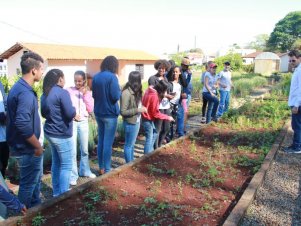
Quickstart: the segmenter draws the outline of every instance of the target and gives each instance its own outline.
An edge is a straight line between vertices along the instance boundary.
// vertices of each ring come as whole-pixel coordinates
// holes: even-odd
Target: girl
[[[48,140],[50,144],[52,155],[52,163],[51,172],[52,176],[53,196],[55,197],[69,190],[69,185],[72,166],[72,152],[73,146],[72,131],[73,133],[72,123],[73,119],[79,120],[79,116],[76,113],[75,109],[72,104],[68,91],[63,89],[65,82],[64,75],[62,71],[58,69],[51,69],[46,75],[43,82],[43,94],[41,98],[41,110],[42,116],[46,119],[44,127],[45,136]]]
[[[163,120],[174,121],[173,117],[167,115],[160,112],[159,109],[159,104],[166,92],[168,87],[168,83],[163,80],[161,80],[153,87],[154,86],[149,86],[144,95],[142,101],[142,105],[146,107],[147,108],[147,112],[143,112],[142,115],[142,123],[144,128],[146,139],[144,149],[144,153],[146,154],[154,150],[154,144],[156,140],[158,135],[158,131],[156,129],[154,124],[154,120],[159,119]]]
[[[134,147],[135,143],[140,127],[140,123],[141,113],[148,110],[141,104],[142,94],[141,74],[137,71],[132,71],[129,75],[128,81],[122,90],[122,94],[120,103],[121,109],[121,114],[123,117],[123,123],[125,134],[124,156],[125,156],[126,163],[130,162],[134,160]]]
[[[73,120],[73,139],[72,162],[72,170],[70,182],[70,185],[76,185],[78,177],[77,160],[77,137],[79,137],[80,150],[81,156],[80,160],[79,175],[88,177],[93,178],[97,176],[91,172],[89,164],[88,142],[89,138],[89,126],[88,119],[89,115],[93,110],[94,105],[94,101],[92,97],[92,92],[87,89],[86,82],[86,75],[84,71],[76,71],[74,75],[74,80],[75,86],[67,89],[69,93],[71,98],[72,104],[80,118],[79,121]]]

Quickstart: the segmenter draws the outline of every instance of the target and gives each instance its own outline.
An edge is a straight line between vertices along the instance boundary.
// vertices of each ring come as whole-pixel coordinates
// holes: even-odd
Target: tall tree
[[[285,52],[291,49],[294,42],[299,38],[301,38],[301,11],[294,11],[296,12],[292,12],[287,15],[276,24],[274,29],[270,36],[270,37],[267,43],[267,49],[273,51],[280,51]]]
[[[267,42],[269,38],[269,35],[267,34],[260,34],[256,36],[255,35],[255,40],[251,42],[247,45],[247,49],[248,48],[259,50],[264,50],[266,47]]]

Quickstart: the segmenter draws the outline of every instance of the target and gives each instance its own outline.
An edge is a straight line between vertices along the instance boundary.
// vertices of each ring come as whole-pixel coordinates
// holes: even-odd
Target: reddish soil
[[[79,194],[61,202],[41,212],[42,216],[46,219],[43,225],[221,225],[252,177],[251,166],[241,166],[234,161],[237,156],[247,155],[238,148],[249,143],[248,136],[235,138],[234,132],[229,129],[223,129],[213,126],[209,126],[190,138],[182,139],[158,152],[133,167],[111,176],[95,184],[87,190]],[[23,219],[23,225],[29,225],[33,219]],[[253,159],[258,158],[258,154],[254,153],[248,155]]]

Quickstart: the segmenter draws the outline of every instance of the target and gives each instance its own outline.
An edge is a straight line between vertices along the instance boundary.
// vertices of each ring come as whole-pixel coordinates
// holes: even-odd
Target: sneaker
[[[70,184],[72,186],[76,186],[77,185],[77,181],[70,181],[69,185]]]
[[[202,117],[201,119],[201,123],[205,123],[206,121],[206,117]]]
[[[92,173],[88,176],[88,177],[92,179],[96,178],[96,175]]]
[[[284,147],[283,150],[284,152],[293,154],[297,154],[301,153],[301,148],[296,148],[292,145],[288,147]]]

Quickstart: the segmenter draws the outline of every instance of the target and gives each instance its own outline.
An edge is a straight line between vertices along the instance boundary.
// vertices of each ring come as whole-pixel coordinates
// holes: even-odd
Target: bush
[[[247,73],[254,73],[254,69],[255,65],[254,63],[249,65],[244,65],[242,66],[242,70]]]

